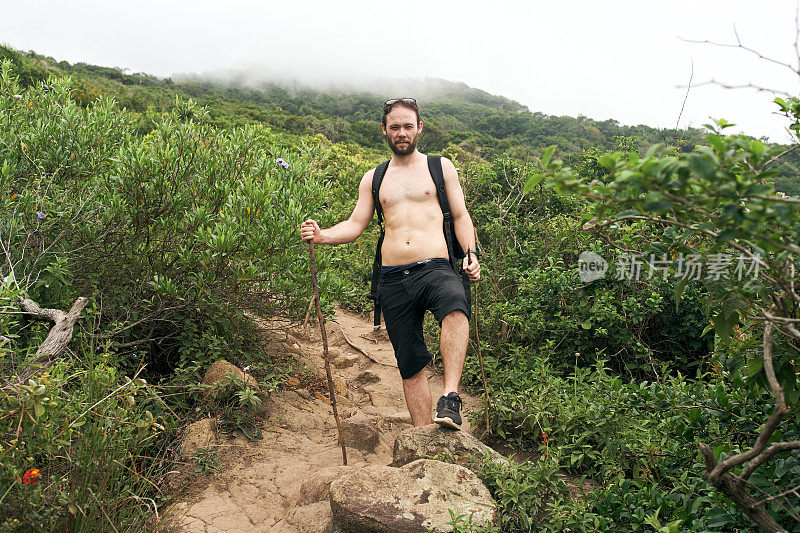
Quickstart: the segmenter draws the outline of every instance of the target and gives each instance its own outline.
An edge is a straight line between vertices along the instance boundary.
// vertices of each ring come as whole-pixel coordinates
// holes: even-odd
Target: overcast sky
[[[774,114],[773,94],[746,89],[730,90],[701,83],[715,80],[728,84],[754,84],[798,95],[800,77],[786,67],[767,62],[744,50],[688,43],[684,39],[736,44],[735,26],[743,44],[797,69],[795,0],[664,0],[655,3],[640,0],[484,1],[461,0],[355,1],[180,1],[0,0],[0,42],[22,50],[32,50],[62,60],[120,67],[162,76],[180,72],[199,72],[236,67],[251,67],[303,79],[364,79],[372,77],[435,77],[456,81],[519,101],[531,110],[553,115],[582,115],[601,120],[612,118],[622,123],[674,128],[680,115],[679,127],[702,126],[710,117],[724,117],[746,133],[788,143],[787,120]],[[693,69],[692,87],[682,114],[681,109]]]

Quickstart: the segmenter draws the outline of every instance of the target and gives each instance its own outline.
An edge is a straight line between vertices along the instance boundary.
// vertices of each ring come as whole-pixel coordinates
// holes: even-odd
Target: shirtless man
[[[416,100],[409,98],[388,100],[384,105],[382,130],[393,155],[378,192],[387,227],[381,251],[381,280],[377,295],[402,378],[406,403],[414,426],[431,424],[432,399],[425,368],[432,357],[424,343],[422,321],[426,309],[431,310],[441,326],[440,351],[444,367],[444,385],[434,422],[460,430],[461,420],[461,401],[458,392],[468,342],[470,305],[462,280],[448,262],[448,251],[443,229],[443,216],[425,155],[417,151],[417,142],[423,128]],[[349,218],[327,229],[320,229],[316,221],[308,219],[301,226],[301,239],[319,244],[339,244],[352,242],[365,230],[373,215],[372,181],[375,168],[365,174],[360,183],[357,204]],[[463,194],[454,164],[442,157],[443,174],[457,239],[463,250],[469,250],[462,266],[469,279],[474,282],[480,278],[480,267],[475,250],[473,223],[467,211]]]

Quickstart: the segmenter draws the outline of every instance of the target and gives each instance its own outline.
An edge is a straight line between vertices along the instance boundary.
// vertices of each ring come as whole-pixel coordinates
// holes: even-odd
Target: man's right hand
[[[318,245],[321,241],[321,229],[316,221],[312,219],[308,219],[302,223],[300,227],[300,232],[302,240],[307,242],[311,241]]]

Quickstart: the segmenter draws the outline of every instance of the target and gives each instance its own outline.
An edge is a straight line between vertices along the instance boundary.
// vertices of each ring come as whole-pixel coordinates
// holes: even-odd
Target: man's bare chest
[[[426,169],[425,171],[387,174],[381,184],[379,196],[383,209],[412,205],[421,207],[427,204],[438,205],[438,200],[436,194],[435,184]]]

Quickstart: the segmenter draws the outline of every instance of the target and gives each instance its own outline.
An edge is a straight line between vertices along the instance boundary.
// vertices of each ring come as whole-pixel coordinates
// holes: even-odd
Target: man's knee
[[[425,366],[412,376],[402,379],[403,383],[409,385],[413,385],[417,383],[422,380],[427,380],[427,374],[425,373],[426,367]]]

